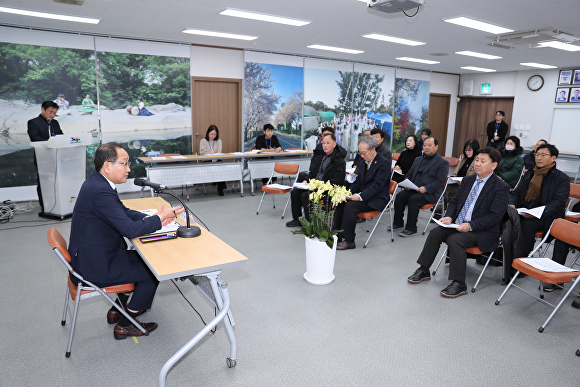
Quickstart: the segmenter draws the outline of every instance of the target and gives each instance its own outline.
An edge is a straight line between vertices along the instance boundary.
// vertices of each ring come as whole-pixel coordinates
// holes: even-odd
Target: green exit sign
[[[483,95],[491,95],[492,93],[492,83],[482,83],[481,85],[481,89],[480,94]]]

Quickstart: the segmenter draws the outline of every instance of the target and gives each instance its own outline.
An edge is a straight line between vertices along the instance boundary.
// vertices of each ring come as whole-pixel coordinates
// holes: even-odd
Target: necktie
[[[468,210],[475,197],[478,190],[479,186],[483,181],[482,179],[476,179],[476,182],[473,187],[460,213],[455,222],[455,223],[459,225],[463,223],[464,220]]]

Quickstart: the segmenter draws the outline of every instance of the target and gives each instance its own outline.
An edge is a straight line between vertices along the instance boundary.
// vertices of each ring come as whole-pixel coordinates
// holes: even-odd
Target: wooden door
[[[429,106],[428,127],[432,132],[432,136],[438,140],[439,145],[438,154],[445,157],[448,126],[450,103],[451,96],[447,94],[436,94],[432,93],[430,96]]]
[[[219,137],[222,141],[224,153],[240,151],[241,145],[242,79],[205,78],[201,77],[192,77],[192,112],[193,154],[198,153],[201,139],[205,137],[206,131],[210,125],[217,125],[219,132]]]
[[[479,141],[480,147],[486,146],[487,142],[486,128],[488,123],[495,120],[495,112],[502,109],[506,114],[503,120],[509,125],[508,136],[511,131],[511,121],[514,98],[472,98],[462,97],[457,110],[458,111],[455,131],[453,151],[453,156],[457,157],[462,153],[463,147],[467,140],[475,138]]]

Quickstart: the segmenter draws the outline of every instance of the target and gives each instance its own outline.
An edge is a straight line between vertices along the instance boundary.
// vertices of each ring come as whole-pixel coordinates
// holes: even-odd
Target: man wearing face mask
[[[43,141],[47,141],[50,137],[63,134],[58,121],[54,119],[58,110],[58,105],[52,101],[44,101],[41,106],[41,114],[37,117],[28,121],[28,127],[27,131],[31,142]],[[37,171],[37,192],[42,215],[44,211],[43,202],[39,177]],[[35,167],[37,168],[36,156],[34,162]]]

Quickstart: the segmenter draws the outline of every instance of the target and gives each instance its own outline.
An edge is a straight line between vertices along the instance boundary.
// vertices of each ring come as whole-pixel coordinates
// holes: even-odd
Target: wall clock
[[[540,75],[533,75],[528,79],[527,83],[527,87],[532,91],[536,91],[540,90],[543,86],[544,84],[544,80],[542,76]]]

